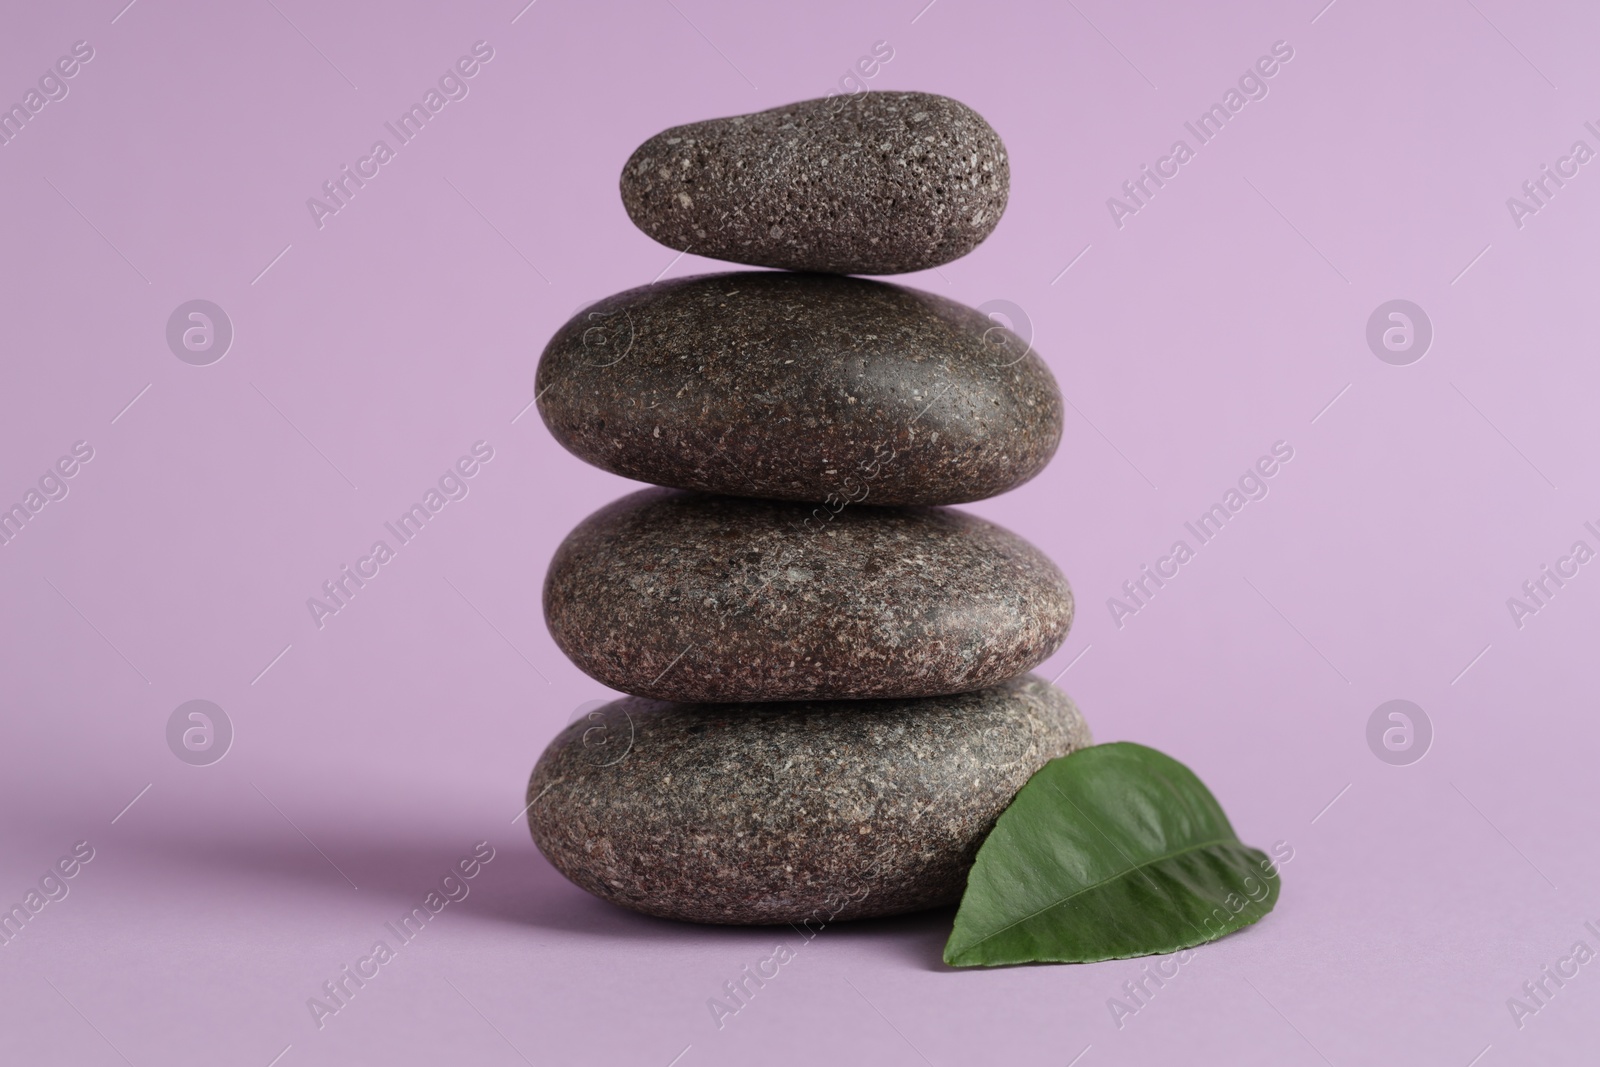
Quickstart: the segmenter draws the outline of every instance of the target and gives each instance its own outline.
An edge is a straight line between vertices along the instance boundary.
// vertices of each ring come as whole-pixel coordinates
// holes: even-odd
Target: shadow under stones
[[[323,900],[375,900],[398,914],[418,905],[473,845],[462,836],[432,827],[417,837],[379,836],[336,827],[316,830],[315,847],[296,834],[145,836],[129,841],[129,860],[169,876],[212,878],[281,885],[297,896],[314,896]],[[497,834],[495,857],[468,883],[469,895],[449,906],[452,913],[481,920],[599,938],[741,944],[805,938],[791,925],[749,926],[696,924],[644,915],[593,897],[561,876],[522,833]],[[905,915],[829,923],[808,944],[876,942],[888,957],[928,970],[947,971],[941,955],[956,909],[949,907]]]

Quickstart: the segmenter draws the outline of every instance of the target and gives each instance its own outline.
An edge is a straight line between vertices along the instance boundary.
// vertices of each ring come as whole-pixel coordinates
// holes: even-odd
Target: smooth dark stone
[[[1008,531],[964,512],[937,508],[827,508],[647,488],[594,512],[567,536],[549,566],[544,589],[545,620],[556,643],[585,673],[613,689],[641,696],[687,701],[751,701],[911,697],[963,692],[991,686],[1033,668],[1060,647],[1072,622],[1073,598],[1065,577],[1039,550]]]
[[[675,704],[636,698],[618,700],[573,723],[549,745],[532,774],[527,795],[531,833],[540,850],[563,875],[588,892],[631,909],[675,919],[724,924],[801,923],[812,933],[830,921],[885,915],[956,903],[981,841],[1029,777],[1046,762],[1092,743],[1088,728],[1068,696],[1037,677],[1029,676],[974,693],[913,700],[744,705]]]
[[[1017,335],[975,310],[929,293],[862,279],[774,272],[737,272],[667,281],[616,294],[575,315],[549,342],[539,364],[536,387],[541,416],[557,440],[582,460],[626,477],[673,487],[777,499],[827,501],[834,497],[872,504],[949,504],[982,499],[1011,489],[1036,475],[1055,453],[1062,431],[1062,401],[1054,379],[1039,355]]]
[[[651,137],[632,154],[621,174],[621,195],[628,214],[642,231],[671,248],[750,265],[835,273],[888,274],[931,269],[967,254],[992,232],[1005,208],[1009,186],[1008,159],[1000,137],[974,110],[950,98],[921,92],[864,92],[800,102],[762,112],[677,126]]]

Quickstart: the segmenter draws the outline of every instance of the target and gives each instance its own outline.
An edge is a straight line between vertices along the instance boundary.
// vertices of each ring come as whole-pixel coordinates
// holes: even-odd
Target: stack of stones
[[[1002,141],[980,116],[955,100],[924,93],[867,92],[669,129],[645,142],[625,164],[620,191],[633,222],[668,247],[775,270],[723,273],[654,283],[599,301],[563,326],[543,351],[536,384],[542,418],[561,445],[595,467],[657,485],[614,502],[584,520],[559,547],[544,585],[544,611],[555,642],[588,676],[629,695],[572,722],[539,759],[528,788],[530,830],[541,852],[571,881],[601,898],[653,915],[710,923],[812,923],[899,913],[957,902],[981,840],[1029,777],[1046,762],[1090,743],[1088,729],[1067,695],[1027,672],[1060,648],[1073,616],[1072,592],[1060,571],[1034,547],[1001,527],[944,506],[1001,494],[1038,474],[1059,445],[1063,405],[1051,372],[1026,343],[978,311],[924,292],[850,276],[928,270],[968,253],[992,231],[1006,204],[1010,174]]]

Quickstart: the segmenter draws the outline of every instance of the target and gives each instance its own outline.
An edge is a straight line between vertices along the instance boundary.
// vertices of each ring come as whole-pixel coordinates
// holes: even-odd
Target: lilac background
[[[12,101],[80,38],[96,56],[0,155],[8,224],[0,292],[7,344],[0,380],[0,502],[11,503],[80,438],[96,456],[0,555],[5,754],[0,900],[9,905],[80,838],[97,855],[0,955],[0,1037],[6,1062],[92,1064],[667,1063],[1148,1064],[1572,1064],[1591,1058],[1600,964],[1589,965],[1519,1031],[1505,1002],[1600,920],[1592,700],[1600,577],[1588,566],[1519,630],[1505,601],[1600,519],[1593,310],[1600,180],[1589,165],[1519,230],[1504,201],[1600,120],[1592,9],[1490,0],[1205,5],[731,2],[358,4],[98,0],[14,8],[0,37],[0,99]],[[580,304],[654,278],[720,268],[657,246],[627,222],[615,181],[630,149],[663,126],[821,95],[880,39],[895,51],[870,86],[945,92],[976,106],[1006,139],[1014,175],[1007,218],[973,255],[907,282],[968,302],[1014,301],[1072,403],[1058,459],[1027,487],[972,507],[1040,544],[1074,580],[1081,614],[1063,650],[1042,668],[1076,696],[1101,740],[1136,739],[1182,758],[1212,786],[1247,842],[1292,845],[1281,904],[1262,925],[1206,948],[1119,1031],[1106,1007],[1138,962],[955,973],[938,964],[948,913],[829,929],[807,944],[789,930],[706,929],[654,921],[594,901],[553,873],[514,816],[533,760],[580,703],[607,695],[560,656],[543,629],[538,594],[546,561],[567,529],[632,485],[568,457],[526,407],[541,344]],[[458,501],[319,632],[306,602],[479,438],[496,454]],[[1120,630],[1104,605],[1278,439],[1296,450],[1270,489]],[[304,204],[480,38],[496,50],[470,88],[319,231]],[[482,838],[498,851],[471,888],[319,1031],[305,1004]],[[1104,203],[1280,39],[1296,51],[1269,87],[1120,231]],[[166,349],[167,315],[196,296],[226,308],[238,336],[220,363],[190,367]],[[167,750],[166,717],[194,697],[222,705],[238,734],[224,761],[196,769]],[[1420,363],[1390,367],[1366,348],[1367,315],[1397,296],[1426,308],[1437,336]],[[1424,707],[1437,735],[1421,763],[1385,766],[1364,740],[1372,709],[1400,696]],[[799,955],[719,1032],[705,1000],[782,941]]]

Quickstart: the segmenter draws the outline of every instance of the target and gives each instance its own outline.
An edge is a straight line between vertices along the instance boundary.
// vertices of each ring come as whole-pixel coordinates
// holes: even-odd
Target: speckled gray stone
[[[894,914],[957,902],[981,840],[1027,779],[1046,762],[1092,743],[1088,728],[1068,696],[1033,675],[979,692],[914,700],[746,705],[673,704],[638,698],[623,698],[572,724],[550,744],[534,769],[528,788],[530,829],[539,849],[562,874],[586,891],[631,909],[669,918],[724,924],[803,923],[813,931],[829,921]]]
[[[1016,535],[967,513],[943,508],[826,508],[647,488],[594,512],[567,536],[550,564],[543,593],[548,630],[562,651],[589,676],[624,693],[680,701],[749,701],[913,697],[969,691],[993,685],[1033,668],[1061,646],[1071,623],[1074,602],[1067,581],[1047,557]]]
[[[559,330],[544,350],[535,382],[541,416],[557,440],[584,461],[626,477],[681,488],[779,499],[825,501],[835,497],[868,504],[945,504],[971,501],[1009,490],[1039,473],[1055,452],[1062,432],[1062,400],[1049,368],[1022,338],[975,310],[929,293],[862,279],[780,272],[735,272],[667,281],[616,294],[579,313]]]
[[[671,248],[735,262],[795,270],[869,274],[901,273],[933,268],[967,254],[993,230],[1006,206],[1009,186],[1008,159],[1000,137],[974,110],[950,98],[922,92],[864,92],[852,95],[809,100],[757,113],[672,127],[649,139],[634,152],[622,171],[621,194],[629,215],[642,231]]]

